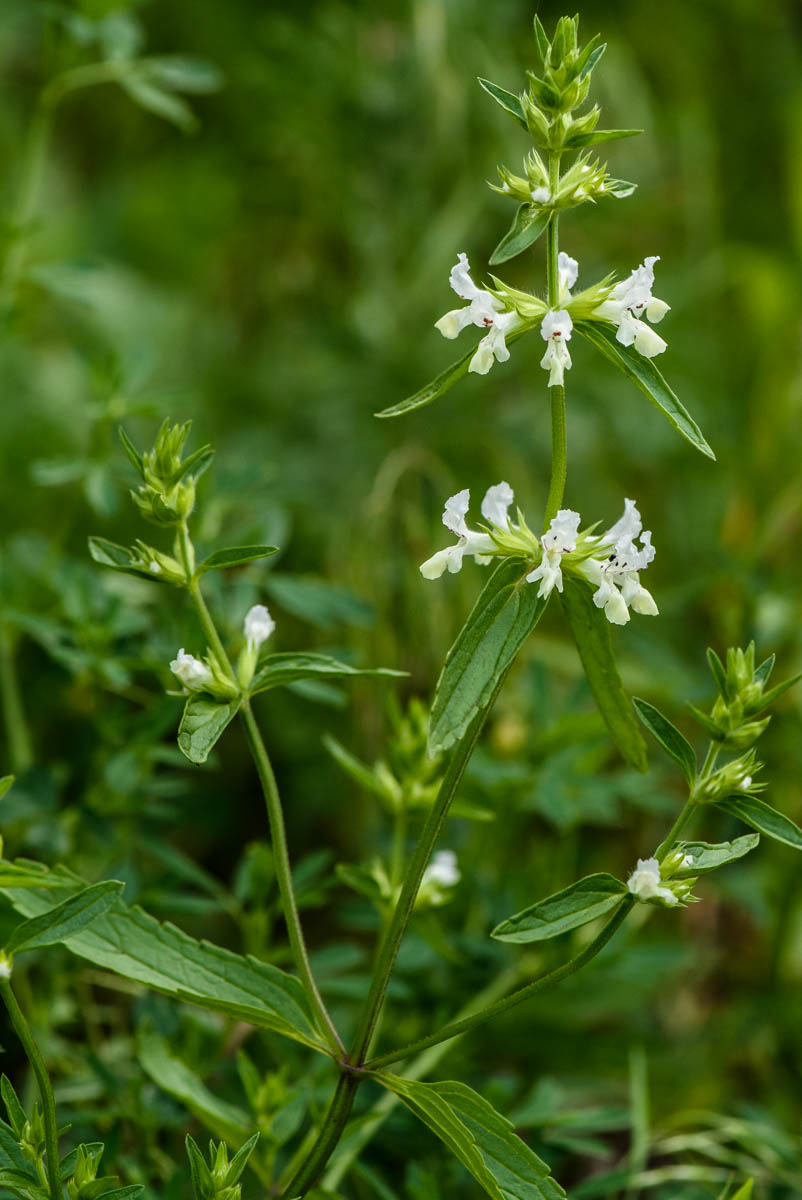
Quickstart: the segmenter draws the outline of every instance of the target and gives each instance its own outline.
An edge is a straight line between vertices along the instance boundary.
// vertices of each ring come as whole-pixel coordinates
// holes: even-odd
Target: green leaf
[[[214,1134],[240,1147],[252,1131],[252,1122],[244,1110],[217,1097],[186,1064],[173,1055],[169,1043],[151,1027],[143,1026],[137,1035],[137,1054],[144,1071],[161,1089],[177,1099]]]
[[[132,555],[130,550],[120,545],[101,537],[89,536],[88,543],[90,556],[97,563],[122,573],[133,575],[139,578],[154,579],[146,570],[132,565]]]
[[[0,1079],[0,1090],[9,1120],[18,1139],[22,1137],[28,1118],[8,1077],[4,1073]]]
[[[620,678],[613,651],[610,625],[603,613],[592,601],[592,588],[581,581],[568,579],[561,599],[582,663],[588,683],[600,712],[616,745],[624,760],[636,769],[643,772],[647,769],[646,746]]]
[[[13,785],[16,777],[12,774],[0,777],[0,800],[8,792]]]
[[[510,229],[495,249],[489,261],[491,266],[500,264],[518,255],[534,243],[548,226],[551,216],[551,211],[538,208],[531,204],[524,203],[518,207]]]
[[[680,849],[686,855],[690,855],[693,861],[688,867],[674,872],[675,878],[685,878],[716,869],[721,866],[739,859],[758,846],[760,840],[759,833],[740,836],[732,841],[714,844],[702,842],[690,842],[680,843]]]
[[[196,764],[204,763],[212,749],[225,729],[237,713],[242,701],[238,698],[224,704],[202,694],[193,694],[187,699],[178,731],[178,745],[183,754],[192,762]]]
[[[132,64],[132,70],[121,76],[119,80],[121,87],[138,106],[167,121],[186,133],[192,132],[197,128],[198,122],[190,107],[184,100],[161,87],[139,64]]]
[[[479,84],[494,100],[526,130],[528,130],[525,114],[519,97],[484,78],[478,77]]]
[[[757,797],[745,795],[733,795],[715,802],[718,807],[736,817],[762,834],[797,849],[802,849],[802,830],[792,820]]]
[[[198,566],[197,570],[199,574],[212,570],[227,569],[245,563],[271,556],[279,552],[277,547],[268,545],[251,545],[230,547],[216,552],[204,559]]]
[[[680,767],[689,786],[693,787],[696,780],[698,766],[694,750],[682,733],[651,704],[634,696],[632,702],[641,721],[667,753]]]
[[[750,716],[763,711],[777,700],[782,695],[799,681],[802,677],[802,672],[787,680],[764,693],[760,700],[759,707],[755,709],[750,709]]]
[[[493,930],[491,936],[497,940],[520,943],[542,941],[583,925],[611,911],[629,891],[624,884],[609,874],[600,873],[587,876],[566,888],[506,919]]]
[[[753,1179],[749,1179],[743,1184],[733,1196],[731,1200],[751,1200],[753,1192]]]
[[[471,360],[476,352],[478,346],[474,345],[464,356],[454,363],[432,381],[406,400],[374,414],[378,418],[386,418],[395,417],[428,405],[447,391],[468,373]],[[509,346],[529,331],[532,326],[528,325],[522,329],[518,329],[507,335],[505,343]]]
[[[123,426],[118,426],[118,436],[125,452],[134,467],[140,475],[144,475],[144,464],[142,455],[137,450]]]
[[[172,997],[286,1036],[316,1049],[325,1048],[317,1034],[301,983],[272,965],[253,958],[240,956],[210,943],[195,940],[171,924],[162,924],[138,907],[130,907],[120,899],[90,926],[64,939],[69,951],[121,976]],[[42,873],[49,886],[50,895],[6,886],[0,887],[17,911],[30,918],[42,915],[83,887],[83,882],[63,867]]]
[[[511,665],[525,640],[535,627],[548,602],[537,597],[537,588],[524,580],[529,567],[522,559],[504,559],[492,573],[460,633],[449,651],[436,687],[429,723],[429,753],[446,749],[461,737],[475,716],[489,705],[499,681]]]
[[[640,134],[645,131],[638,129],[614,130],[607,130],[601,129],[573,135],[569,133],[565,143],[567,149],[578,149],[597,145],[606,142],[626,138]]]
[[[772,654],[763,661],[755,670],[753,680],[763,686],[767,682],[774,668],[776,658],[775,654]]]
[[[715,461],[715,455],[696,424],[674,393],[652,360],[645,357],[632,347],[626,347],[617,342],[612,326],[596,321],[576,321],[574,327],[625,375],[640,388],[662,413],[673,427],[692,445],[702,453]]]
[[[187,1134],[185,1142],[190,1168],[190,1174],[195,1200],[203,1200],[210,1195],[214,1194],[215,1189],[210,1170],[197,1144],[191,1136]]]
[[[321,677],[370,676],[405,677],[406,672],[382,668],[357,668],[321,654],[307,653],[277,653],[268,656],[262,660],[262,664],[253,681],[250,691],[254,694],[279,686],[284,686],[299,680],[313,679]]]
[[[706,653],[708,663],[716,685],[722,698],[727,699],[727,693],[726,672],[723,663],[715,651],[710,647],[708,647]]]
[[[563,1200],[566,1191],[551,1177],[550,1169],[515,1132],[513,1125],[475,1091],[458,1082],[422,1083],[387,1074],[377,1074],[376,1078],[437,1135],[474,1177],[493,1200]]]
[[[17,926],[5,946],[6,953],[12,954],[65,941],[90,925],[116,903],[124,888],[124,883],[117,881],[105,881],[85,888],[52,909]]]
[[[579,81],[583,80],[595,67],[605,52],[607,44],[596,45],[601,35],[596,35],[586,46],[577,63],[580,68]]]
[[[207,94],[219,90],[223,84],[222,72],[212,63],[204,59],[177,54],[162,56],[150,56],[140,61],[145,64],[149,76],[168,89],[191,94]]]
[[[534,19],[534,26],[535,36],[541,60],[544,64],[550,49],[550,43],[544,28],[539,17],[536,13]]]
[[[431,382],[407,399],[374,414],[377,418],[386,418],[395,417],[425,406],[437,399],[468,373],[469,365],[472,358],[476,351],[475,344],[468,352],[439,375]]]

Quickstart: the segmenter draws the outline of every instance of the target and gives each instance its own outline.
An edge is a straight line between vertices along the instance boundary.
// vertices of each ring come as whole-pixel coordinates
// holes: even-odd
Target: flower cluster
[[[229,699],[236,695],[238,690],[227,668],[210,650],[202,661],[189,653],[182,646],[174,660],[170,661],[170,669],[183,685],[187,693],[207,692],[219,699]],[[238,663],[237,676],[240,687],[247,688],[252,679],[260,647],[271,635],[275,628],[275,623],[264,605],[255,605],[246,614],[243,624],[243,633],[246,640]]]
[[[440,906],[450,898],[450,890],[459,883],[461,876],[455,852],[451,850],[443,850],[437,852],[423,874],[417,901],[422,905]]]
[[[449,279],[451,287],[461,298],[469,301],[468,306],[447,312],[434,326],[448,339],[456,338],[463,329],[472,324],[490,330],[479,344],[469,366],[469,371],[483,375],[488,373],[494,361],[505,362],[510,356],[506,343],[506,336],[522,327],[522,322],[515,309],[509,309],[499,297],[488,291],[478,288],[471,278],[469,262],[466,253],[459,253],[457,264],[452,268]]]
[[[533,149],[524,160],[525,176],[516,175],[504,167],[498,167],[501,185],[489,185],[496,191],[509,196],[520,203],[528,204],[537,208],[562,209],[608,196],[623,198],[632,194],[636,186],[626,181],[616,179],[607,174],[606,166],[585,153],[562,175],[553,193],[550,188],[548,168],[539,154]]]
[[[684,904],[695,899],[691,894],[695,879],[671,879],[674,871],[688,869],[693,863],[693,856],[675,853],[661,865],[657,858],[639,859],[635,869],[630,875],[627,884],[629,892],[642,902],[649,902],[668,907],[674,907],[678,904]]]
[[[641,517],[634,501],[627,499],[623,516],[600,537],[580,532],[580,514],[570,509],[560,510],[542,537],[538,538],[528,529],[520,515],[518,525],[510,521],[508,511],[514,500],[513,491],[505,481],[489,488],[482,502],[481,512],[487,524],[484,530],[469,529],[466,520],[470,499],[469,489],[465,489],[447,500],[442,520],[445,526],[457,535],[457,543],[438,552],[421,565],[420,570],[426,579],[437,579],[447,570],[454,574],[461,569],[465,556],[472,556],[480,563],[488,563],[493,556],[518,556],[537,559],[537,564],[526,577],[528,583],[539,583],[538,596],[546,599],[554,589],[563,591],[563,568],[568,567],[595,586],[593,600],[611,623],[620,625],[629,622],[630,611],[645,615],[657,615],[658,608],[650,592],[641,584],[639,574],[651,563],[655,554],[650,531],[643,531]]]
[[[539,321],[541,336],[548,345],[540,365],[549,372],[549,386],[563,385],[564,371],[572,366],[568,346],[576,319],[599,321],[616,326],[616,340],[650,358],[664,352],[667,344],[642,317],[653,323],[660,322],[670,307],[652,294],[656,256],[647,257],[626,279],[617,284],[604,280],[574,296],[572,290],[578,278],[578,261],[562,251],[558,257],[558,298],[556,307],[549,308],[538,298],[508,287],[497,280],[498,289],[493,292],[479,288],[472,280],[467,255],[462,252],[450,274],[451,288],[469,304],[445,314],[434,326],[446,337],[452,339],[470,324],[487,330],[470,361],[469,371],[486,375],[495,361],[505,362],[511,357],[506,339],[512,334],[527,330]]]

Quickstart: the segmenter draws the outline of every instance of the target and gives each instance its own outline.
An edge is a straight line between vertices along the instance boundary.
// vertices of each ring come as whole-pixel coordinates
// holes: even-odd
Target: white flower
[[[678,902],[678,898],[669,888],[661,886],[660,864],[656,858],[650,858],[646,860],[638,859],[636,868],[629,877],[627,884],[629,892],[642,901],[657,899],[662,900],[667,906],[675,906]]]
[[[488,561],[486,557],[497,548],[489,534],[469,529],[465,520],[470,502],[470,489],[464,489],[447,500],[442,518],[444,526],[459,536],[456,544],[438,552],[420,566],[421,574],[428,579],[439,578],[447,568],[451,574],[460,571],[464,555],[474,555],[479,562]],[[504,530],[509,528],[507,511],[513,500],[513,492],[507,483],[502,482],[488,489],[482,502],[481,511],[488,523]]]
[[[556,585],[558,592],[563,592],[563,581],[561,567],[561,556],[576,549],[576,539],[581,515],[571,510],[560,510],[550,524],[549,529],[541,538],[542,558],[540,563],[526,578],[528,582],[541,581],[537,596],[544,598],[548,596]]]
[[[149,562],[148,567],[149,571],[154,574],[161,574],[162,569],[158,562],[153,560]]]
[[[578,568],[597,588],[593,598],[596,607],[603,608],[608,621],[622,626],[630,620],[630,610],[643,615],[657,615],[659,610],[651,594],[641,585],[638,573],[646,568],[654,559],[655,551],[651,543],[651,531],[642,532],[642,520],[634,501],[626,499],[624,513],[617,523],[599,539],[600,547],[611,548],[612,552],[604,559],[593,557],[585,560]],[[637,546],[635,540],[638,536],[641,544]]]
[[[450,272],[449,282],[453,290],[462,298],[469,301],[468,306],[447,312],[434,326],[448,339],[456,338],[463,329],[472,324],[490,330],[480,342],[469,366],[469,372],[487,374],[494,361],[503,362],[508,360],[510,355],[506,345],[506,336],[518,328],[523,323],[515,310],[507,310],[502,302],[489,292],[477,287],[471,278],[468,259],[466,253],[460,253],[457,262]]]
[[[12,974],[12,960],[4,953],[0,952],[0,978],[7,979],[11,978]]]
[[[249,651],[256,651],[271,635],[275,628],[275,623],[265,606],[260,604],[252,607],[245,616],[243,629],[247,642]]]
[[[572,364],[567,342],[571,337],[573,325],[570,315],[566,309],[556,310],[549,310],[541,322],[541,335],[548,345],[540,364],[545,369],[550,371],[548,386],[562,385],[564,380],[564,370],[570,368]]]
[[[653,323],[658,323],[669,309],[669,304],[651,295],[654,282],[654,263],[659,261],[659,256],[650,256],[632,272],[629,278],[616,285],[606,300],[593,311],[595,316],[610,320],[618,325],[616,340],[626,346],[634,345],[637,350],[646,357],[653,357],[665,351],[667,343],[639,318],[643,314]]]
[[[562,251],[558,255],[558,274],[561,302],[564,292],[569,294],[577,280],[578,276],[578,261]]]
[[[432,861],[426,868],[423,875],[421,886],[434,884],[440,887],[448,887],[456,885],[462,877],[457,865],[457,856],[453,850],[443,850],[436,853]]]
[[[457,865],[457,856],[451,849],[436,852],[432,861],[425,870],[422,877],[419,893],[419,901],[423,904],[438,906],[446,903],[449,898],[448,889],[453,887],[459,882],[461,875]]]
[[[533,202],[542,205],[548,204],[551,198],[551,194],[548,188],[540,186],[531,191],[531,197]]]
[[[176,659],[170,662],[170,669],[180,680],[189,691],[198,691],[207,688],[212,681],[212,676],[208,667],[192,655],[187,653],[181,648],[178,652]]]

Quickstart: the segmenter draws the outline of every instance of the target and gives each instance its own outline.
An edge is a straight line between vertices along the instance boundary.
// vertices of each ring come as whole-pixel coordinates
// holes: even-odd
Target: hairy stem
[[[360,1121],[358,1132],[348,1137],[347,1143],[331,1162],[321,1184],[325,1190],[335,1191],[351,1166],[400,1100],[394,1093],[385,1092],[375,1104],[370,1114]],[[466,1005],[460,1013],[458,1019],[465,1017],[502,997],[520,979],[520,970],[515,966],[501,973]],[[421,1054],[404,1070],[404,1078],[411,1080],[424,1079],[451,1049],[457,1038],[428,1049]]]
[[[320,1020],[321,1027],[335,1056],[343,1054],[345,1049],[326,1007],[313,975],[301,924],[293,886],[283,813],[275,777],[266,748],[247,698],[243,701],[240,711],[244,721],[247,739],[264,794],[271,836],[274,863],[283,912],[294,960],[310,1004]]]
[[[317,1181],[343,1133],[352,1109],[359,1078],[351,1072],[345,1072],[341,1076],[319,1136],[309,1156],[286,1187],[283,1193],[288,1198],[304,1196]]]
[[[366,1066],[369,1071],[376,1070],[452,1038],[463,1034],[518,1005],[537,993],[557,983],[578,971],[595,957],[611,939],[633,907],[636,898],[629,896],[623,899],[610,919],[597,936],[585,949],[566,963],[466,1018],[455,1021],[432,1034],[397,1050],[371,1060]]]
[[[549,388],[551,415],[552,447],[551,475],[543,528],[546,529],[561,507],[564,495],[567,469],[566,410],[565,389],[563,385],[556,385]],[[553,211],[547,231],[546,253],[547,301],[550,309],[555,310],[559,308],[560,297],[558,260],[559,256],[559,217],[557,211]],[[560,152],[552,151],[549,157],[549,170],[550,192],[554,195],[559,183]]]
[[[11,1023],[21,1043],[36,1077],[41,1097],[45,1132],[47,1178],[51,1200],[62,1200],[62,1187],[60,1179],[60,1162],[58,1142],[58,1128],[55,1103],[51,1082],[45,1064],[27,1021],[17,1002],[9,978],[0,978],[0,994],[8,1012]]]

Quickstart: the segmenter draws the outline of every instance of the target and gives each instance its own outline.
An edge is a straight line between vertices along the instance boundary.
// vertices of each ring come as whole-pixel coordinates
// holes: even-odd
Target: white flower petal
[[[482,516],[491,524],[504,529],[509,528],[508,510],[514,500],[514,494],[508,483],[504,481],[490,487],[485,494],[481,506]]]

